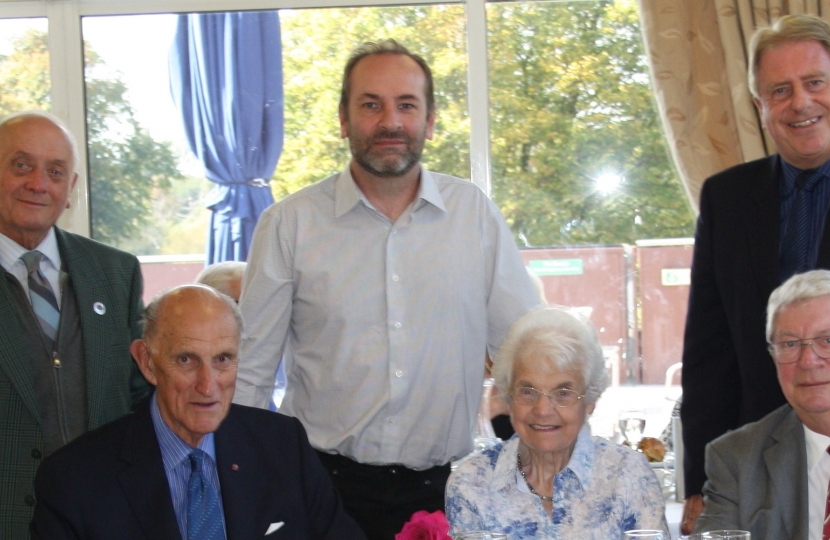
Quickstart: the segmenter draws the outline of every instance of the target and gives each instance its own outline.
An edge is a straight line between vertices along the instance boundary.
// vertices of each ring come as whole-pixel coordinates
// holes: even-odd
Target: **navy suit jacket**
[[[181,538],[159,447],[152,422],[148,400],[138,411],[79,438],[45,459],[38,472],[35,485],[38,502],[33,523],[33,538],[47,540],[75,539],[94,540],[172,540]],[[232,404],[228,415],[215,433],[215,452],[228,540],[275,539],[366,539],[355,522],[347,515],[328,475],[308,442],[304,429],[297,419],[263,410]],[[280,529],[265,537],[269,524],[284,522]]]
[[[704,455],[706,444],[723,434],[744,424],[758,420],[785,403],[777,378],[773,360],[766,348],[765,327],[766,304],[771,293],[779,284],[779,224],[780,202],[778,175],[780,156],[773,156],[734,167],[709,178],[702,188],[691,275],[691,285],[684,340],[682,381],[683,395],[681,414],[685,452],[686,495],[700,494],[705,480]],[[827,220],[820,244],[817,268],[830,268],[830,232]]]

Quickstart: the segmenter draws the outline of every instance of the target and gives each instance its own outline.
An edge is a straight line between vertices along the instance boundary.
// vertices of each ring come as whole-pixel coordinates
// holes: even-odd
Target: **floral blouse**
[[[628,448],[591,435],[587,426],[582,427],[568,465],[554,477],[554,496],[552,517],[546,512],[539,497],[531,493],[516,468],[519,440],[516,436],[463,462],[449,477],[446,494],[446,513],[453,537],[461,531],[484,530],[506,533],[511,540],[542,538],[569,540],[615,540],[621,538],[624,531],[634,529],[663,529],[666,538],[670,538],[664,511],[664,502],[659,484],[644,456]]]

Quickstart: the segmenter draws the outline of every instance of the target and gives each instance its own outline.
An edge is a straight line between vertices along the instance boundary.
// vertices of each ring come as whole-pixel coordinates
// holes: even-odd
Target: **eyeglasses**
[[[768,349],[776,362],[779,364],[789,364],[797,362],[800,356],[803,347],[810,346],[815,354],[822,359],[826,359],[830,358],[830,336],[826,335],[803,339],[796,339],[777,342],[768,345]]]
[[[532,387],[523,386],[518,388],[509,394],[516,402],[523,405],[532,406],[536,404],[541,396],[546,396],[554,406],[561,407],[569,407],[574,405],[586,395],[581,395],[576,391],[568,389],[556,389],[549,392],[542,392]]]

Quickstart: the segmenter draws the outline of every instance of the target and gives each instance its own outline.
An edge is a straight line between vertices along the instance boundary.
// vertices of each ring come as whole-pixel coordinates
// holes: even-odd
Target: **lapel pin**
[[[232,464],[231,466],[231,470],[236,471],[240,470],[239,469],[239,466],[236,464]]]
[[[93,305],[93,310],[96,314],[100,315],[104,315],[106,313],[106,309],[105,305],[101,302],[95,302]]]

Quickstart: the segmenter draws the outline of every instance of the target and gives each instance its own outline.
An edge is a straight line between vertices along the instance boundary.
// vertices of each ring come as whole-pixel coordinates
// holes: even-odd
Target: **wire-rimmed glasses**
[[[768,349],[776,363],[781,364],[789,364],[797,362],[801,354],[801,350],[805,347],[810,346],[815,354],[822,359],[830,359],[830,335],[825,335],[816,337],[801,339],[793,339],[785,340],[769,344]]]
[[[585,394],[580,394],[573,390],[564,388],[556,389],[546,392],[542,392],[532,387],[526,386],[517,387],[513,392],[507,394],[516,402],[523,405],[532,406],[536,404],[541,396],[546,396],[554,406],[561,407],[570,407],[574,405],[581,399],[585,397]]]

